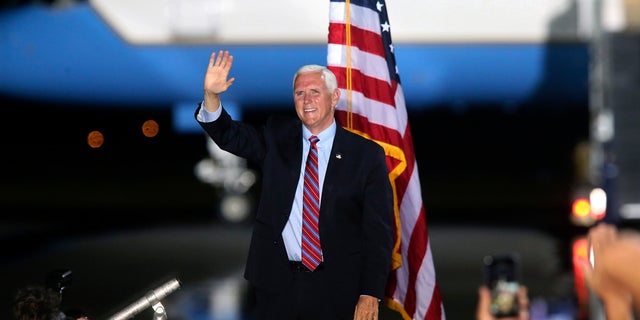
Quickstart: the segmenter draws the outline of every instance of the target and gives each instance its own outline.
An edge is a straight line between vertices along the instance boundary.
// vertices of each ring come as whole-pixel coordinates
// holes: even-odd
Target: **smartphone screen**
[[[516,254],[506,254],[502,255],[484,256],[483,261],[485,272],[485,281],[491,292],[492,299],[491,302],[491,312],[496,317],[514,317],[518,316],[519,310],[518,304],[519,274],[519,260]]]

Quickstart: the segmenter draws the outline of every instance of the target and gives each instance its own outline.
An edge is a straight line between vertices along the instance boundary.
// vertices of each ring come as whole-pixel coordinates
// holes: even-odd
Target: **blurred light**
[[[148,120],[143,123],[142,127],[142,131],[143,135],[150,138],[154,137],[158,134],[159,130],[159,126],[157,122],[153,120]]]
[[[579,195],[575,196],[571,205],[571,219],[574,224],[582,226],[591,226],[597,221],[601,220],[605,217],[607,209],[607,194],[602,188],[592,188],[587,197],[585,192],[580,192]]]
[[[573,201],[572,208],[572,213],[575,217],[580,218],[584,218],[589,216],[590,212],[590,204],[588,200],[584,198],[578,198]]]
[[[250,202],[247,196],[241,195],[228,194],[223,197],[220,205],[221,209],[222,217],[227,221],[236,223],[244,221],[249,217],[251,207]]]
[[[584,279],[584,274],[581,266],[580,261],[588,258],[588,242],[585,236],[574,240],[572,247],[572,256],[574,275],[575,291],[578,302],[578,311],[581,315],[588,314],[589,302],[589,292]],[[579,317],[579,319],[583,319],[583,317]]]
[[[228,278],[222,279],[214,284],[211,289],[209,306],[210,319],[231,320],[240,319],[242,308],[242,296],[243,286],[242,278],[235,275]]]
[[[590,207],[591,205],[590,213],[594,220],[601,220],[605,217],[606,213],[607,205],[607,197],[606,193],[603,189],[599,188],[594,188],[590,193],[589,197]]]
[[[592,225],[595,221],[591,215],[591,207],[589,201],[586,197],[578,197],[573,200],[571,207],[571,220],[575,225],[584,226],[588,226]]]
[[[610,141],[614,138],[615,131],[614,128],[614,121],[613,112],[610,110],[601,110],[596,116],[596,117],[593,129],[594,129],[594,137],[598,142],[603,143]]]
[[[620,213],[623,218],[628,219],[640,219],[640,203],[629,203],[621,205],[620,209]]]
[[[88,145],[92,148],[100,148],[104,142],[104,138],[103,134],[99,131],[94,130],[89,133],[87,137],[87,141]]]

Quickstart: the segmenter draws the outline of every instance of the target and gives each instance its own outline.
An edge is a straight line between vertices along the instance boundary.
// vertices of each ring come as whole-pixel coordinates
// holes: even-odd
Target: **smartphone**
[[[485,256],[483,259],[485,278],[485,282],[491,292],[491,304],[490,309],[492,313],[496,318],[509,317],[517,317],[519,313],[518,293],[520,281],[520,262],[517,254],[510,253],[510,254],[493,255]]]

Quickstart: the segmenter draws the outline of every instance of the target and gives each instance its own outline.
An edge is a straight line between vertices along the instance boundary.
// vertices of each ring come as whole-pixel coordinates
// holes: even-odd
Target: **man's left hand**
[[[372,296],[362,295],[359,299],[355,311],[354,316],[354,320],[377,320],[378,318],[379,306],[378,299]]]

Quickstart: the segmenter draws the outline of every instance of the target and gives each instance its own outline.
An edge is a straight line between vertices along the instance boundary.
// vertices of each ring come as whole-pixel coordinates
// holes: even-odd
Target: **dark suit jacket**
[[[360,293],[383,299],[390,263],[393,244],[393,197],[383,148],[377,143],[350,132],[338,125],[323,186],[319,226],[324,265],[323,272],[328,281],[324,281],[322,290],[352,312]],[[286,290],[293,279],[281,233],[289,217],[300,173],[302,160],[302,124],[299,119],[291,117],[270,117],[261,129],[233,120],[224,109],[220,118],[212,123],[199,123],[219,147],[262,167],[262,192],[256,215],[244,277],[259,289],[275,293],[279,290]]]

